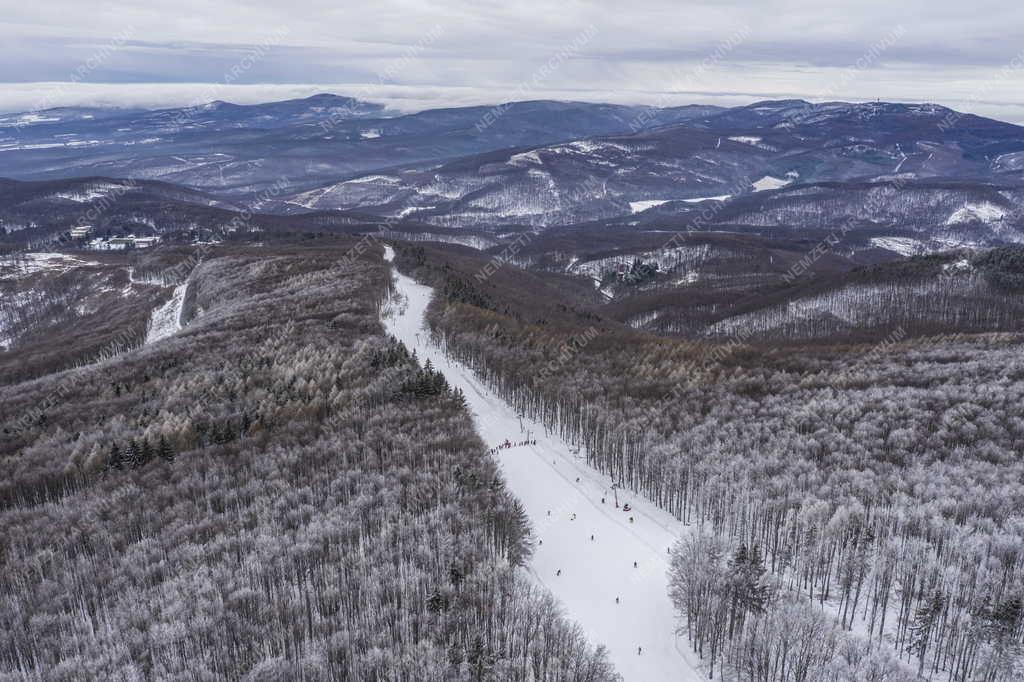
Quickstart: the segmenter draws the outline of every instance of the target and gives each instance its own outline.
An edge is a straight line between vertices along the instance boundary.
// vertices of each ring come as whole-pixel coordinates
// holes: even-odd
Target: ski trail
[[[505,442],[536,441],[536,445],[526,445],[498,450],[497,458],[510,489],[525,507],[538,542],[529,572],[561,601],[568,616],[580,624],[593,644],[605,644],[615,667],[627,682],[686,682],[706,679],[686,642],[675,634],[678,622],[668,595],[668,550],[679,535],[689,532],[686,526],[652,504],[628,492],[619,491],[619,502],[632,505],[629,514],[615,507],[611,479],[590,468],[561,438],[546,433],[543,424],[520,416],[476,377],[472,370],[452,360],[431,343],[424,327],[426,310],[433,290],[395,271],[396,294],[382,314],[386,330],[400,340],[424,362],[428,360],[464,393],[479,434],[491,448]],[[385,247],[385,259],[393,260],[393,249]]]

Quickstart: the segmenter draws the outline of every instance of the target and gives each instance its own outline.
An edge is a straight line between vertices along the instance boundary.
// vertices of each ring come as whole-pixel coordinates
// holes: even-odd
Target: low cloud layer
[[[698,102],[735,103],[773,97],[822,99],[927,101],[1024,122],[1024,6],[981,0],[971,3],[865,0],[859,3],[727,0],[711,4],[640,0],[625,7],[611,2],[511,3],[446,0],[426,3],[398,0],[353,5],[325,0],[227,2],[99,0],[91,3],[51,0],[45,3],[20,3],[5,9],[0,29],[0,83],[0,110],[33,109],[40,100],[60,104],[112,103],[147,106],[187,104],[216,84],[224,99],[239,101],[329,91],[383,101],[403,109],[528,98],[565,98],[622,102]]]

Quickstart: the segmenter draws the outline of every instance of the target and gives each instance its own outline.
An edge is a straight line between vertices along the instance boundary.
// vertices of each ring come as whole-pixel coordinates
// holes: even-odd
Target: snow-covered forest
[[[776,349],[739,339],[701,344],[648,337],[610,326],[581,345],[584,315],[567,308],[517,304],[512,272],[499,284],[477,282],[455,262],[440,262],[423,249],[399,250],[398,264],[433,282],[446,296],[431,309],[431,325],[440,343],[525,414],[538,418],[583,448],[591,465],[665,508],[695,530],[673,550],[673,593],[692,644],[715,677],[740,680],[893,680],[923,675],[932,679],[1006,681],[1020,679],[1024,613],[1024,465],[1019,455],[1024,445],[1024,373],[1018,336],[1010,334],[891,340],[877,345]],[[547,367],[540,382],[536,367]]]
[[[854,22],[820,2],[779,12],[769,3],[634,3],[610,13],[594,2],[492,12],[494,3],[359,3],[327,12],[263,1],[258,12],[130,11],[142,35],[103,48],[95,42],[116,12],[42,10],[30,2],[0,32],[32,26],[48,57],[15,35],[8,65],[21,79],[0,112],[0,657],[0,682],[126,681],[243,682],[1024,682],[1024,126],[987,116],[1021,117],[1008,76],[1024,62],[997,39],[1024,15],[930,6],[928,22],[913,3],[886,3],[876,22]],[[324,75],[344,73],[351,93],[305,92]],[[845,25],[892,28],[882,41]],[[969,93],[983,75],[1000,93]],[[901,91],[916,102],[868,101]],[[280,34],[255,44],[268,24]]]
[[[604,651],[589,646],[579,628],[562,617],[557,602],[516,568],[529,557],[529,527],[469,420],[459,393],[384,334],[377,314],[390,282],[378,249],[352,261],[343,260],[355,241],[321,239],[298,246],[234,247],[212,252],[192,274],[196,312],[184,330],[104,362],[0,388],[0,456],[5,473],[0,488],[0,678],[25,680],[140,679],[355,680],[568,680],[594,682],[616,679]]]

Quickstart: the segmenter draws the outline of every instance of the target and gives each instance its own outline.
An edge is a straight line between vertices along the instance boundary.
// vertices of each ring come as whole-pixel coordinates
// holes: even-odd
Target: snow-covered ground
[[[165,278],[160,274],[146,274],[139,277],[136,273],[134,267],[127,267],[129,282],[130,285],[141,284],[159,286],[168,286],[168,283]]]
[[[188,284],[184,283],[175,288],[171,298],[165,303],[153,311],[148,326],[145,344],[150,344],[172,335],[182,328],[181,316]]]
[[[792,183],[792,178],[782,179],[767,175],[752,183],[753,191],[757,192],[782,188]]]
[[[92,202],[118,192],[123,192],[131,187],[116,183],[95,183],[82,186],[79,191],[57,192],[50,195],[50,198],[58,198],[80,203]]]
[[[536,444],[499,450],[497,456],[510,489],[525,506],[539,543],[529,568],[534,577],[561,601],[569,617],[579,623],[593,643],[607,645],[612,661],[627,682],[693,681],[705,679],[684,637],[675,634],[678,623],[667,592],[668,549],[687,528],[655,505],[620,490],[619,501],[633,506],[629,514],[615,507],[611,480],[587,466],[584,459],[556,435],[547,435],[541,423],[523,418],[482,383],[470,369],[449,359],[439,348],[431,344],[423,320],[433,290],[395,272],[398,296],[386,307],[383,318],[388,331],[416,352],[421,362],[428,360],[465,394],[479,433],[486,443],[495,446],[507,439],[514,442],[536,439]],[[393,251],[387,248],[387,259],[393,258]]]
[[[483,251],[499,244],[496,240],[484,236],[469,234],[433,233],[419,232],[402,232],[392,231],[393,238],[414,242],[437,242],[458,244]],[[407,210],[418,210],[414,207],[410,209],[403,209],[403,212]]]
[[[666,203],[672,200],[666,199],[664,200],[647,200],[632,202],[629,203],[631,212],[635,214]]]
[[[1006,210],[1001,207],[990,202],[981,202],[979,203],[968,203],[956,211],[947,219],[946,224],[951,225],[976,221],[989,224],[1002,220],[1006,215]]]
[[[623,253],[603,258],[581,262],[575,260],[566,271],[590,276],[597,282],[601,282],[607,273],[615,272],[621,267],[629,267],[637,258],[646,263],[657,263],[660,272],[669,272],[680,268],[693,269],[699,267],[711,257],[724,255],[720,249],[713,249],[708,245],[674,247],[641,252]]]
[[[686,203],[700,203],[706,201],[724,201],[729,199],[732,195],[727,194],[723,195],[682,199],[647,200],[632,202],[629,203],[631,212],[635,214],[672,201],[680,201]]]
[[[0,258],[0,279],[16,279],[40,272],[49,271],[66,272],[78,267],[96,265],[97,263],[66,254],[60,253],[51,253],[33,252]]]
[[[870,239],[870,245],[891,251],[904,256],[909,256],[924,253],[928,250],[921,241],[912,238],[896,237],[876,237]]]
[[[686,199],[681,200],[686,203],[700,203],[706,201],[725,201],[731,198],[732,194],[726,194],[724,195],[718,195],[714,196],[694,198]]]

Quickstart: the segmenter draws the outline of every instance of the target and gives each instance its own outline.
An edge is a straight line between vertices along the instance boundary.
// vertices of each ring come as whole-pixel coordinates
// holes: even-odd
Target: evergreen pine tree
[[[158,444],[158,455],[164,460],[168,462],[174,462],[175,456],[172,448],[165,436],[161,435]]]
[[[141,462],[141,454],[138,443],[135,439],[131,439],[127,448],[124,453],[124,462],[125,466],[134,468],[139,466]]]
[[[152,459],[154,454],[153,449],[148,439],[143,439],[140,446],[140,465],[144,465]]]
[[[120,450],[117,446],[117,444],[112,442],[110,448],[107,464],[107,468],[122,469],[122,456]]]
[[[432,593],[428,598],[426,603],[427,607],[430,612],[439,613],[448,609],[448,598],[439,591],[439,590]]]
[[[913,621],[910,626],[910,637],[907,651],[918,656],[919,662],[918,674],[923,675],[925,658],[932,632],[945,606],[945,599],[940,590],[935,590],[930,596],[924,599],[915,612]]]
[[[488,673],[492,666],[491,658],[488,653],[483,638],[479,635],[475,636],[467,655],[467,661],[473,667],[474,679],[480,682],[488,678]]]

